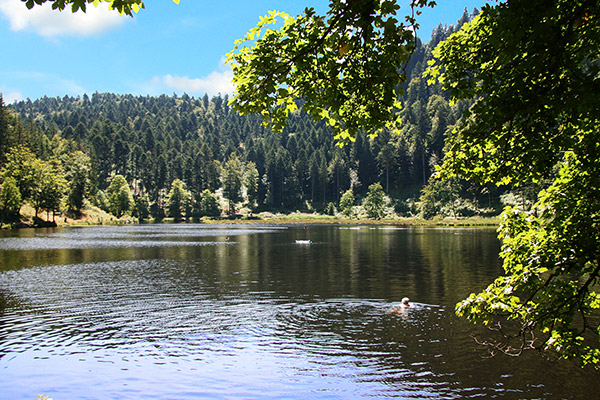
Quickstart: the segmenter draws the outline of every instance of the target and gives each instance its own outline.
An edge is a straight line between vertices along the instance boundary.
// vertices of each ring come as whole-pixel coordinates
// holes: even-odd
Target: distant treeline
[[[423,75],[433,48],[472,16],[466,12],[456,26],[436,27],[428,44],[420,42],[406,70],[407,76],[402,112],[403,128],[399,133],[383,132],[373,139],[359,133],[355,142],[341,148],[335,144],[330,129],[301,112],[294,113],[283,133],[274,133],[264,126],[259,116],[240,116],[229,109],[227,96],[194,98],[187,95],[140,96],[97,93],[75,97],[29,99],[7,106],[0,103],[0,158],[3,167],[2,181],[15,185],[20,191],[21,201],[32,201],[37,189],[26,183],[16,168],[24,163],[23,155],[50,167],[44,168],[62,177],[55,186],[60,187],[64,205],[77,212],[88,201],[117,214],[132,212],[141,218],[150,214],[159,219],[164,216],[187,217],[209,214],[201,207],[203,197],[216,194],[229,201],[230,211],[245,205],[252,211],[276,211],[312,210],[333,212],[339,205],[342,195],[351,189],[357,205],[366,196],[370,186],[379,182],[398,214],[430,217],[440,214],[457,216],[499,212],[499,197],[505,190],[458,181],[447,183],[428,182],[443,157],[446,134],[470,104],[462,101],[451,106],[438,85],[428,85]],[[116,179],[130,192],[122,208],[114,209]],[[181,208],[171,205],[174,187],[183,190]],[[38,202],[34,205],[41,210],[56,210],[62,207],[55,202]]]

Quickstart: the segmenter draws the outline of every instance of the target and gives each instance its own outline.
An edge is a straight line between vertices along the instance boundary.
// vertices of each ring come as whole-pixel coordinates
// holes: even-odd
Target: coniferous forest
[[[172,217],[176,220],[239,213],[304,211],[374,218],[387,216],[456,217],[499,214],[503,204],[527,202],[527,189],[512,194],[507,187],[483,186],[455,179],[441,183],[430,179],[443,158],[445,137],[470,103],[461,101],[451,105],[438,84],[429,85],[423,75],[434,48],[473,16],[466,11],[455,26],[437,26],[427,44],[419,43],[406,69],[407,80],[402,101],[402,131],[393,133],[386,130],[373,138],[359,133],[354,142],[340,147],[335,142],[330,128],[299,111],[293,115],[282,133],[275,133],[263,125],[259,115],[242,116],[229,109],[227,96],[193,98],[186,94],[156,97],[101,93],[74,97],[29,99],[9,105],[0,102],[0,156],[3,182],[0,203],[4,221],[17,218],[22,204],[28,202],[38,212],[52,213],[64,210],[78,214],[86,205],[94,205],[118,217],[130,215],[139,219]]]

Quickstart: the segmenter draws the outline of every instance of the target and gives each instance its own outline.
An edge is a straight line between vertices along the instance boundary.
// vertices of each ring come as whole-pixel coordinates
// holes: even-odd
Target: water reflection
[[[5,263],[0,277],[0,393],[11,399],[32,399],[42,392],[55,398],[158,398],[162,399],[235,398],[344,399],[370,397],[420,398],[451,398],[476,397],[531,398],[583,397],[600,388],[595,375],[566,364],[550,364],[534,356],[518,360],[481,358],[486,352],[476,348],[469,336],[476,329],[453,316],[454,303],[463,296],[486,285],[499,272],[498,245],[493,230],[445,230],[323,226],[291,227],[287,229],[186,226],[155,226],[45,231],[22,238],[21,251],[12,244],[1,251]],[[416,301],[404,316],[388,313],[404,295]],[[64,243],[90,243],[94,246],[65,247]],[[113,243],[145,242],[129,248]],[[312,240],[310,245],[297,246],[297,240]],[[0,239],[2,246],[13,241],[15,237]]]

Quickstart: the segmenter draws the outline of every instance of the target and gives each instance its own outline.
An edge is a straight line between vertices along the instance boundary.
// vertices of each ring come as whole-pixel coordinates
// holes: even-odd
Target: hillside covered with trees
[[[453,217],[497,214],[504,203],[527,202],[527,189],[511,194],[492,185],[482,186],[459,180],[441,183],[430,179],[443,158],[445,137],[471,102],[461,101],[451,105],[439,84],[429,85],[423,76],[435,46],[472,17],[466,11],[455,27],[436,27],[428,44],[419,43],[406,69],[407,80],[402,101],[402,130],[396,134],[386,130],[373,138],[360,131],[355,140],[344,146],[336,146],[331,129],[322,122],[315,123],[308,114],[295,111],[281,133],[272,132],[257,115],[242,116],[229,109],[227,96],[192,98],[188,94],[156,97],[97,93],[75,97],[29,99],[10,105],[0,104],[0,160],[2,164],[2,188],[0,203],[4,220],[15,219],[23,202],[29,202],[38,211],[54,212],[67,209],[76,214],[87,204],[93,204],[118,217],[127,214],[142,219],[171,217],[176,220],[237,213],[242,207],[246,213],[265,211],[311,211],[377,218],[393,212],[402,216],[420,216],[428,218],[438,215]],[[387,195],[373,212],[371,204],[362,204],[366,200],[382,196]]]

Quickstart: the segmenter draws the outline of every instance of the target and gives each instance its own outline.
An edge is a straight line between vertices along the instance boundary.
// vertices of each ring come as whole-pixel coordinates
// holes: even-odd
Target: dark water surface
[[[469,336],[486,332],[454,316],[454,304],[474,291],[482,289],[501,272],[496,235],[491,229],[440,229],[385,227],[295,226],[284,227],[250,226],[147,225],[0,232],[0,399],[34,399],[41,393],[56,399],[312,399],[415,398],[430,399],[485,398],[519,399],[594,398],[600,389],[600,374],[563,362],[550,362],[533,354],[517,359],[505,357],[485,358],[487,354]],[[408,313],[399,315],[388,313],[406,295],[415,303]],[[295,240],[309,240],[313,244],[297,244]]]

